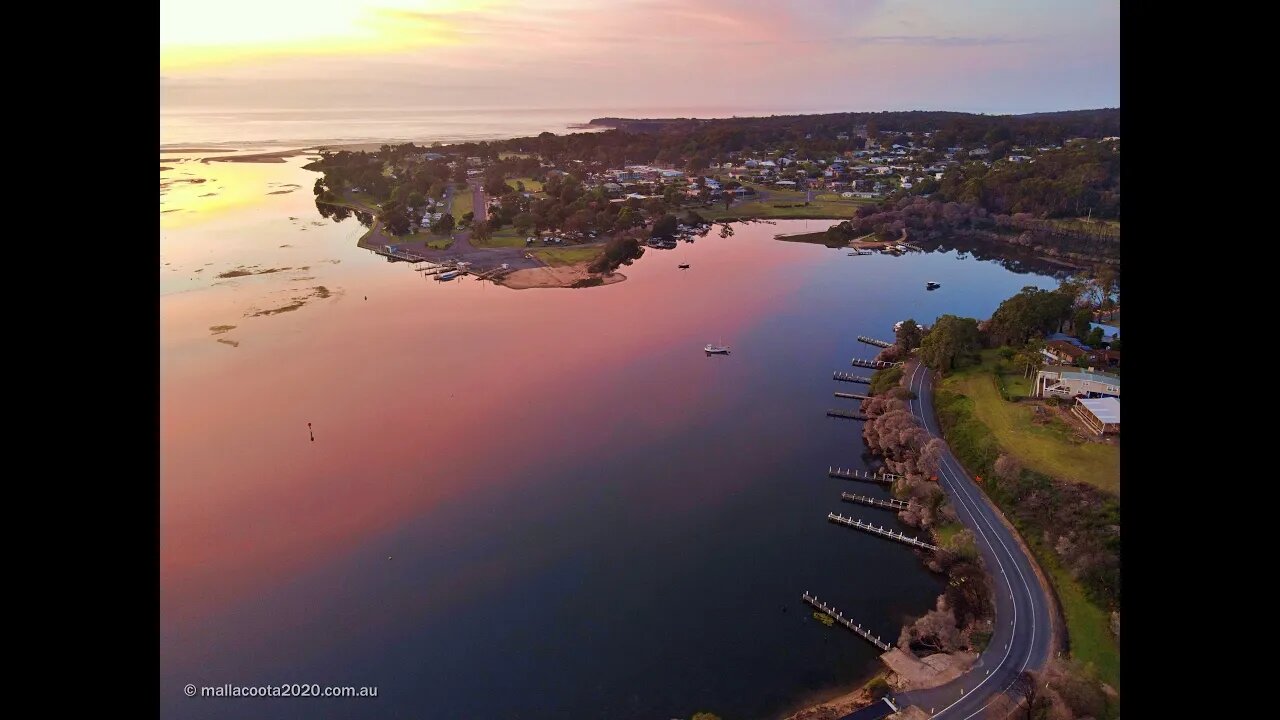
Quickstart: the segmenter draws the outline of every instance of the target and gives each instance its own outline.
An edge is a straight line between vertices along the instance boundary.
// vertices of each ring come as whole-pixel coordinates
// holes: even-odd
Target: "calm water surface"
[[[892,642],[905,618],[928,610],[942,586],[907,548],[825,522],[831,510],[899,527],[891,513],[840,502],[841,490],[884,496],[880,487],[825,478],[827,465],[867,467],[858,422],[827,418],[825,409],[842,406],[830,374],[877,350],[855,341],[860,333],[889,339],[893,322],[910,316],[927,323],[943,312],[983,317],[1024,285],[1054,286],[1053,279],[947,253],[852,257],[820,246],[773,241],[773,233],[826,228],[825,220],[739,226],[734,238],[708,236],[672,251],[648,250],[617,285],[583,290],[509,290],[469,279],[440,284],[353,246],[362,229],[354,221],[317,223],[308,174],[299,159],[279,165],[193,165],[243,200],[220,205],[179,182],[162,193],[160,258],[161,388],[161,704],[164,717],[673,718],[708,709],[730,720],[772,717],[849,685],[877,664],[874,647],[846,632],[816,623],[798,595],[814,591]],[[296,683],[379,687],[378,699],[186,699],[185,685]],[[251,265],[288,271],[227,280],[212,275]],[[734,349],[729,357],[705,357],[701,345],[721,341]],[[252,316],[297,298],[306,302],[294,311]],[[283,183],[302,188],[271,196]]]

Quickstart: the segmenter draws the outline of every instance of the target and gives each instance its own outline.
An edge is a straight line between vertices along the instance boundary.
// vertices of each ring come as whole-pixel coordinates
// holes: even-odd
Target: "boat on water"
[[[439,281],[446,281],[451,280],[457,277],[462,273],[456,270],[453,270],[437,275],[436,278]]]
[[[926,288],[929,290],[933,290],[940,287],[940,283],[932,281],[928,281],[926,284]]]
[[[689,269],[690,265],[691,264],[685,263],[681,264],[677,266],[681,269]]]
[[[715,354],[729,354],[730,350],[727,346],[712,344],[707,344],[704,349],[708,355]]]

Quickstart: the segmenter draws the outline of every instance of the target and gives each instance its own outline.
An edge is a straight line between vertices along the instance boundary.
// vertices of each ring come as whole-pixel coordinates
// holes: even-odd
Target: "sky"
[[[1119,0],[715,0],[188,0],[161,0],[160,81],[162,111],[211,108],[330,108],[334,107],[565,108],[636,110],[647,108],[768,108],[774,111],[864,111],[920,109],[1015,113],[1119,106]]]

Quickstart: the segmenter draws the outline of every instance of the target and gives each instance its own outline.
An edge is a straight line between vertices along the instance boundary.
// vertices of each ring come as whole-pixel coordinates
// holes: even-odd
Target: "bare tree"
[[[994,465],[994,469],[997,475],[1003,479],[1008,480],[1013,480],[1020,476],[1022,469],[1021,463],[1015,457],[1005,454],[1001,454],[996,461]]]

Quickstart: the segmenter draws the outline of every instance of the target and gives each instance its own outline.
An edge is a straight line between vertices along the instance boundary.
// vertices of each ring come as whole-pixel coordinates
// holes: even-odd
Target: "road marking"
[[[950,470],[954,473],[956,472],[948,461],[947,455],[951,454],[948,446],[947,454],[943,458],[943,466],[939,468],[944,487],[951,485],[954,494],[961,508],[969,516],[974,528],[982,538],[986,544],[991,554],[996,560],[1010,590],[1011,598],[1014,597],[1013,592],[1013,587],[1004,570],[1003,562],[1001,561],[994,545],[992,545],[986,534],[982,529],[974,515],[973,508],[977,508],[978,504],[968,492],[966,488],[953,477],[949,475],[947,471]],[[1018,567],[1015,559],[1001,538],[997,535],[997,539],[1008,557],[1018,571],[1027,590],[1032,613],[1032,634],[1034,638],[1034,605],[1034,601],[1031,597],[1029,588],[1023,575]],[[916,392],[917,397],[920,405],[920,419],[922,424],[928,433],[936,437],[941,437],[932,432],[928,426],[927,420],[924,416],[923,405],[923,392]],[[917,362],[917,368],[913,371],[909,385],[909,389],[914,389],[918,376],[923,365]],[[1013,619],[1011,623],[1015,629],[1014,634],[1016,635],[1017,604],[1015,600],[1011,604],[1013,615]],[[1008,659],[1010,652],[1006,645],[1006,653],[997,666],[997,671]],[[967,720],[982,712],[991,702],[964,718]],[[945,707],[942,712],[944,713],[952,707],[961,702],[962,698]],[[1031,649],[1029,647],[1027,657],[1023,664],[1023,669],[1029,664]],[[995,533],[994,527],[983,516],[984,524]],[[988,674],[978,685],[979,689],[990,677]],[[924,383],[920,382],[920,387],[922,391]],[[1012,679],[1006,689],[1014,683]],[[967,478],[961,469],[960,474]],[[1034,646],[1034,640],[1031,645]],[[977,515],[981,515],[980,511]]]

